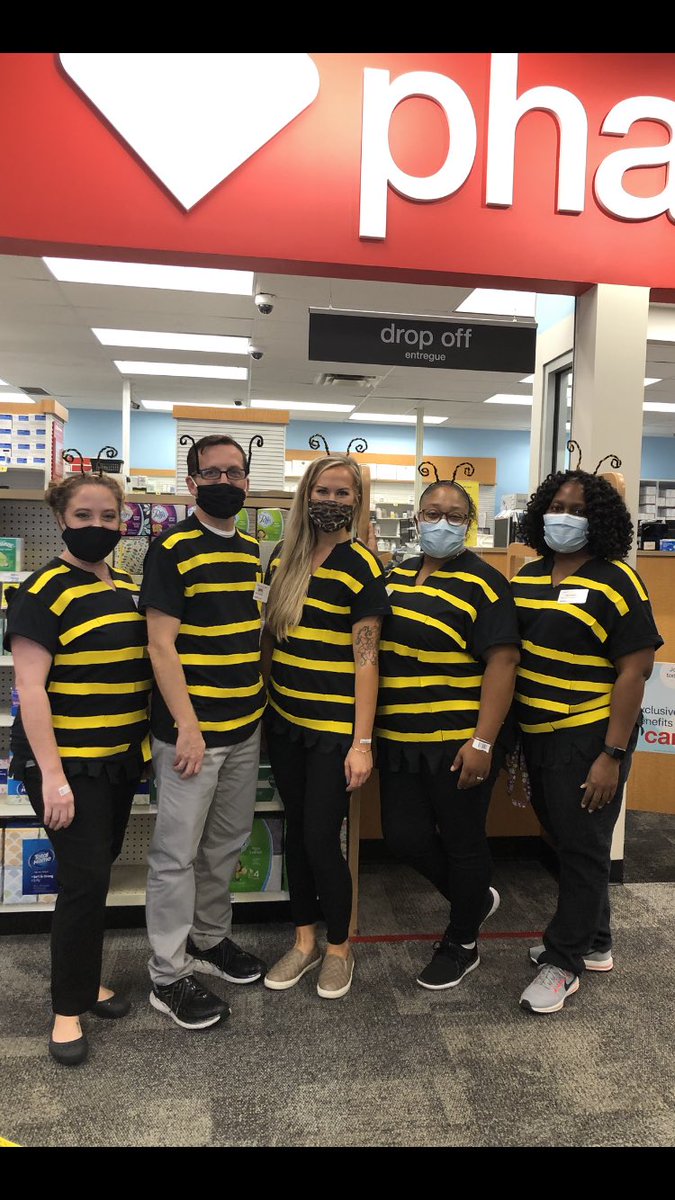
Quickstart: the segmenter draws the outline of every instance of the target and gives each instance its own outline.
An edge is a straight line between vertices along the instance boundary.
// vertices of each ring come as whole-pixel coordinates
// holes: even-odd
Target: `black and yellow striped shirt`
[[[289,631],[288,640],[275,642],[269,683],[267,716],[273,727],[284,730],[309,745],[317,744],[350,746],[353,734],[355,691],[355,671],[352,630],[354,624],[368,617],[383,615],[390,611],[382,564],[359,540],[338,543],[320,567],[311,575],[307,595],[299,623]],[[268,566],[266,582],[270,583],[283,553],[283,545]]]
[[[518,613],[522,644],[515,696],[517,720],[524,733],[537,734],[585,728],[608,722],[614,684],[617,677],[614,661],[623,656],[650,647],[658,648],[664,642],[657,631],[645,585],[636,572],[624,562],[593,558],[555,587],[552,583],[553,556],[529,560],[511,581]]]
[[[56,741],[64,768],[103,759],[110,764],[140,752],[149,730],[148,705],[153,676],[148,656],[146,621],[137,610],[139,588],[125,571],[111,568],[114,589],[89,572],[56,558],[26,579],[8,598],[8,620],[5,644],[10,649],[13,635],[24,637],[46,648],[54,659],[46,681]],[[11,748],[19,763],[32,756],[19,710],[12,729]]]
[[[265,708],[264,689],[260,668],[261,602],[254,598],[254,591],[262,578],[258,543],[254,538],[235,530],[233,537],[222,537],[202,525],[194,514],[152,542],[144,563],[139,609],[154,609],[181,620],[175,646],[184,672],[188,691],[207,747],[235,744],[252,736]],[[152,695],[151,732],[162,741],[175,744],[177,737],[176,725],[157,685]]]
[[[378,741],[378,762],[394,770],[405,769],[418,770],[420,759],[437,762],[445,743],[453,755],[462,742],[473,736],[477,724],[485,663],[482,656],[491,646],[519,644],[516,613],[507,579],[468,549],[432,573],[421,585],[415,582],[423,564],[422,554],[408,559],[388,572],[387,582],[393,613],[383,623],[380,647],[380,682],[375,730]]]

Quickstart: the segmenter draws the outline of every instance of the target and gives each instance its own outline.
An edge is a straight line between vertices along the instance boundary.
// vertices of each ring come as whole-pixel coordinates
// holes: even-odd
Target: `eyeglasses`
[[[210,467],[194,472],[194,474],[209,482],[219,482],[222,475],[225,475],[230,483],[235,483],[243,480],[248,476],[245,470],[233,466],[224,470],[214,467]]]
[[[460,526],[468,523],[468,516],[462,516],[452,513],[444,513],[439,510],[434,508],[421,510],[419,515],[424,522],[432,524],[438,524],[443,518],[450,526]]]

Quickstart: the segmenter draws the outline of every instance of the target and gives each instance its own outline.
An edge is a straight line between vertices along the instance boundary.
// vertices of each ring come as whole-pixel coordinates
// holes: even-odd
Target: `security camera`
[[[255,304],[262,315],[269,315],[273,310],[275,297],[273,295],[259,292],[255,296]]]
[[[252,359],[259,361],[263,358],[264,354],[263,350],[258,348],[252,345],[249,349],[249,353]]]

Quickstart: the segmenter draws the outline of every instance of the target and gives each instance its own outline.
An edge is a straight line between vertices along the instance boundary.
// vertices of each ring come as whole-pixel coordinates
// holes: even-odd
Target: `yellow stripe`
[[[66,645],[94,629],[120,623],[144,621],[145,619],[142,615],[135,611],[130,613],[120,614],[114,614],[93,619],[73,627],[60,636],[59,640],[62,645]]]
[[[546,609],[563,612],[579,620],[589,627],[598,639],[602,642],[606,641],[608,634],[596,619],[575,605],[537,599],[526,599],[516,597],[515,602],[517,607],[526,608],[533,608],[539,610]]]
[[[537,656],[582,666],[592,666],[613,668],[612,662],[605,658],[587,655],[577,655],[552,649],[538,645],[525,639],[522,644],[522,648]]]
[[[180,664],[187,665],[224,665],[237,664],[245,662],[259,661],[260,657],[260,651],[255,651],[244,654],[227,654],[219,655],[197,654],[179,654]]]
[[[57,654],[54,659],[54,666],[69,665],[98,665],[106,663],[123,662],[147,658],[148,652],[146,647],[137,647],[121,650],[71,653],[67,654]]]
[[[327,612],[343,615],[348,615],[351,611],[350,606],[345,606],[337,605],[307,597],[304,602],[306,606],[314,607]]]
[[[391,641],[381,640],[380,645],[380,650],[393,652],[401,656],[414,658],[421,662],[440,664],[470,663],[475,665],[477,660],[467,653],[451,652],[437,652],[418,650],[408,646]]]
[[[316,702],[325,702],[346,704],[353,706],[355,701],[353,697],[327,693],[323,694],[310,692],[306,692],[288,688],[272,680],[272,685],[275,691],[289,697]]]
[[[106,583],[101,581],[94,583],[75,587],[64,590],[58,598],[50,607],[50,610],[57,615],[61,615],[68,605],[74,600],[84,596],[103,592],[109,589]]]
[[[199,721],[199,727],[201,731],[212,731],[216,732],[232,730],[249,724],[259,719],[265,710],[265,705],[251,714],[241,718],[225,721],[218,722],[208,721]]]
[[[456,578],[478,585],[483,591],[486,596],[491,602],[495,602],[499,599],[498,595],[489,585],[486,581],[479,576],[465,572],[457,572],[435,571],[433,577],[450,578]]]
[[[260,628],[261,620],[258,618],[253,620],[222,625],[204,626],[189,624],[180,624],[179,633],[185,635],[192,635],[206,637],[231,636],[252,631]]]
[[[234,687],[235,688],[196,685],[188,686],[188,692],[193,695],[205,697],[221,698],[240,697],[252,696],[258,693],[265,686],[261,678],[258,683],[250,686]]]
[[[151,762],[152,756],[150,736],[148,732],[141,745],[141,751],[143,762],[146,763]]]
[[[397,567],[390,571],[390,577],[394,575],[403,575],[415,578],[419,572],[419,571],[412,569],[408,569],[401,567]]]
[[[455,678],[448,675],[436,675],[425,677],[405,677],[401,676],[391,677],[381,676],[379,682],[380,688],[397,688],[443,686],[448,686],[464,688],[481,687],[483,676],[475,676]]]
[[[227,583],[199,583],[185,587],[184,593],[185,597],[214,592],[239,591],[243,592],[246,591],[254,592],[256,585],[256,581],[245,581],[247,582]]]
[[[0,1138],[0,1147],[11,1148],[9,1147],[20,1148],[20,1144],[14,1143],[4,1138]]]
[[[130,581],[125,581],[115,578],[114,577],[115,588],[120,589],[127,590],[133,593],[139,593],[140,589],[139,585]]]
[[[46,584],[54,577],[70,570],[71,569],[65,564],[47,571],[37,579],[28,591],[32,594],[38,594]]]
[[[291,639],[314,641],[338,645],[353,645],[352,633],[335,632],[322,629],[313,629],[300,626],[295,626],[288,630],[288,638]]]
[[[472,709],[478,710],[480,706],[480,700],[461,699],[463,700],[433,701],[426,703],[415,703],[379,706],[375,711],[378,716],[407,713],[413,714],[418,713],[437,713],[449,711],[462,711]]]
[[[545,700],[526,696],[516,691],[513,698],[528,706],[536,708],[569,714],[596,709],[607,705],[608,697],[604,696],[595,698],[575,705],[568,704],[551,700]]]
[[[363,589],[364,585],[345,572],[320,567],[314,572],[314,576],[325,579],[337,580],[344,583],[351,591],[357,594]]]
[[[122,754],[129,750],[131,743],[110,747],[58,747],[60,758],[86,758],[109,757],[118,754]]]
[[[189,540],[199,538],[203,536],[202,530],[198,530],[182,531],[169,536],[162,544],[163,549],[171,549],[177,544],[183,540]]]
[[[379,562],[369,550],[356,541],[350,543],[353,550],[360,555],[370,568],[372,574],[375,578],[379,578],[383,573],[382,568]]]
[[[243,540],[247,540],[253,544],[258,550],[259,546],[257,539],[252,536],[237,529],[237,533]]]
[[[275,649],[273,655],[273,661],[308,670],[326,671],[338,673],[355,674],[355,666],[353,661],[343,662],[336,662],[324,660],[315,661],[306,659]]]
[[[152,686],[152,679],[142,681],[126,683],[91,684],[75,683],[50,683],[47,689],[50,693],[83,695],[112,694],[119,694],[132,693],[150,690]]]
[[[560,729],[577,727],[596,722],[610,716],[610,707],[587,713],[537,725],[531,725],[519,723],[522,731],[530,733],[536,733],[553,732]]]
[[[422,615],[396,606],[392,606],[392,613],[405,619],[417,622],[424,625],[429,625],[438,629],[453,640],[462,647],[466,648],[466,641],[450,627],[435,618]]]
[[[553,586],[551,575],[538,576],[534,577],[522,577],[517,574],[511,581],[512,587],[515,583],[526,585],[544,585]]]
[[[439,598],[460,609],[468,613],[475,622],[477,616],[477,611],[473,606],[448,592],[443,590],[429,587],[425,585],[394,584],[390,586],[390,592],[397,592],[428,595],[434,598]]]
[[[270,566],[271,570],[276,570],[280,563],[280,557],[276,557],[271,561]]]
[[[576,584],[582,587],[601,592],[609,598],[623,617],[628,611],[628,606],[623,596],[614,589],[607,585],[581,576],[572,575],[566,578],[563,585],[566,587],[570,584]]]
[[[613,690],[613,683],[599,683],[595,682],[561,679],[548,675],[540,674],[518,666],[517,671],[517,676],[564,690],[577,690],[611,694]]]
[[[52,716],[52,724],[55,729],[81,729],[98,728],[102,725],[106,727],[117,727],[140,722],[148,719],[147,708],[133,712],[110,715],[104,714],[88,717]]]
[[[640,597],[644,601],[648,601],[648,596],[644,589],[638,576],[627,564],[620,560],[612,560],[613,564],[621,569],[629,578],[633,583]]]
[[[353,729],[353,723],[333,722],[320,720],[302,719],[294,717],[287,713],[270,697],[269,704],[281,715],[288,721],[296,725],[324,732],[344,733],[351,736]]]
[[[255,556],[242,553],[226,552],[214,552],[195,556],[192,558],[177,564],[180,573],[184,574],[203,565],[209,564],[230,563],[250,563],[257,564],[260,560]]]
[[[395,741],[420,742],[439,742],[461,740],[466,740],[475,734],[475,727],[466,729],[449,731],[437,730],[430,733],[400,733],[386,730],[376,726],[374,731],[376,736]]]

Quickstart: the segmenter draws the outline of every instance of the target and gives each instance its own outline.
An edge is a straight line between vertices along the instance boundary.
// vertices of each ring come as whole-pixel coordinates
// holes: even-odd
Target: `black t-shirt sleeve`
[[[165,550],[160,540],[151,543],[143,564],[143,573],[138,606],[140,612],[145,612],[149,608],[155,609],[177,619],[182,619],[185,602],[183,579],[178,569],[177,561],[171,550]]]
[[[476,620],[473,625],[470,640],[470,649],[474,657],[481,658],[492,646],[503,645],[513,645],[520,646],[521,641],[518,626],[517,611],[513,595],[507,580],[496,571],[495,576],[490,578],[489,585],[492,590],[497,593],[498,599],[493,601],[480,589]]]
[[[609,659],[614,662],[619,658],[646,648],[658,649],[664,642],[657,629],[644,583],[636,575],[645,599],[631,579],[622,572],[617,589],[620,593],[628,606],[628,611],[621,615],[614,609],[616,615],[608,634],[605,650]]]
[[[10,653],[12,636],[24,637],[44,647],[53,656],[57,653],[59,646],[59,636],[60,620],[50,609],[41,597],[41,593],[32,593],[27,587],[23,586],[12,590],[6,589],[7,603],[7,624],[3,647]]]
[[[361,560],[358,575],[359,581],[363,583],[363,587],[353,598],[351,610],[351,620],[352,624],[371,616],[383,616],[391,614],[391,604],[387,593],[384,575],[379,559],[375,559],[380,572],[374,576],[367,561]]]

